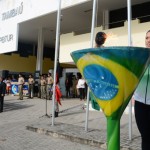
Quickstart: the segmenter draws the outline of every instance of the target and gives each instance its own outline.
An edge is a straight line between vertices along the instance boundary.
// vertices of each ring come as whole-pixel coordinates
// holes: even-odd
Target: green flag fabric
[[[89,95],[92,106],[92,108],[99,111],[100,109],[100,107],[96,101],[96,100],[94,96],[90,90],[90,94],[89,92],[90,95]]]

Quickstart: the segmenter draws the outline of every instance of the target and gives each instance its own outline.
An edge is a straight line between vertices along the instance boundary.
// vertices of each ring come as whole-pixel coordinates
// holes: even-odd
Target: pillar
[[[39,71],[42,75],[43,63],[43,53],[44,41],[44,37],[43,30],[41,27],[38,32],[38,39],[37,54],[36,69],[36,71]]]
[[[109,10],[104,10],[103,13],[103,30],[109,29]]]

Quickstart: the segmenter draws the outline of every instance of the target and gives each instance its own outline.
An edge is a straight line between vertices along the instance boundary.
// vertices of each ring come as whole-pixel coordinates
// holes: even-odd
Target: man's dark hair
[[[150,32],[150,31],[149,29],[146,33],[146,34]]]
[[[22,73],[19,73],[19,75],[23,76]]]
[[[96,44],[100,46],[104,44],[106,39],[106,35],[107,36],[104,32],[98,32],[96,35],[95,40]]]
[[[33,77],[33,75],[31,73],[29,76]]]

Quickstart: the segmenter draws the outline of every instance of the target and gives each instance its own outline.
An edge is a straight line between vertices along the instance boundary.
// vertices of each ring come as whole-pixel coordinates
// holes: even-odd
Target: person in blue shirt
[[[6,90],[6,85],[3,81],[2,77],[0,75],[0,113],[4,112],[3,111],[3,108],[4,98]]]
[[[150,64],[147,69],[138,86],[136,90],[135,91],[134,95],[135,105],[135,117],[138,129],[139,129],[141,135],[142,141],[142,150],[150,150]],[[150,48],[150,29],[146,34],[145,40],[145,44],[147,48]]]

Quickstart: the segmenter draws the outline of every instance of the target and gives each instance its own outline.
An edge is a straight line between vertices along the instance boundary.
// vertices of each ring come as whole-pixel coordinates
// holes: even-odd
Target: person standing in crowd
[[[95,46],[96,48],[100,47],[104,47],[103,44],[105,43],[107,36],[104,32],[99,32],[96,34],[95,41]]]
[[[6,81],[6,91],[7,95],[9,95],[11,90],[11,80],[9,76],[8,79]]]
[[[78,82],[81,77],[81,73],[77,73],[77,84],[76,86],[77,94],[78,99],[80,95],[79,89]]]
[[[46,97],[46,81],[43,76],[42,74],[41,78],[40,83],[41,81],[41,99],[45,99]]]
[[[69,77],[68,75],[65,81],[66,93],[66,98],[70,97],[70,89],[71,85],[70,82]]]
[[[55,93],[56,91],[55,96],[55,117],[58,117],[59,111],[59,105],[61,105],[61,100],[60,100],[62,96],[62,94],[60,90],[60,88],[58,84],[56,84],[56,88],[55,91],[56,89]]]
[[[34,81],[34,91],[33,89],[34,93],[33,97],[34,95],[34,97],[38,97],[38,91],[39,93],[38,88],[38,80],[40,80],[35,78]]]
[[[48,100],[52,99],[52,89],[53,83],[53,79],[50,72],[49,74],[48,72],[48,77],[46,79],[46,83],[47,83],[46,87],[46,91],[47,95],[46,97]]]
[[[29,94],[29,98],[33,98],[34,94],[33,87],[34,89],[34,80],[32,75],[29,75],[28,83],[29,89],[28,90]]]
[[[72,88],[73,94],[73,98],[76,98],[77,96],[77,88],[76,90],[77,82],[78,82],[75,75],[73,77],[73,82],[72,80],[73,84]]]
[[[38,98],[41,98],[41,75],[39,75],[38,84]]]
[[[0,75],[0,113],[4,112],[3,111],[3,108],[4,98],[6,90],[6,84],[2,81],[2,77]]]
[[[57,100],[57,89],[59,89],[58,85],[56,83],[56,89],[55,93],[56,91],[55,96],[56,94],[55,99],[55,117],[58,117],[59,111],[59,106],[58,99],[60,99],[59,96]]]
[[[19,95],[19,99],[17,100],[23,100],[23,86],[25,82],[23,77],[22,74],[19,74],[18,83],[18,87]]]
[[[142,141],[142,150],[150,150],[150,64],[147,69],[138,86],[137,89],[136,89],[133,97],[135,101],[135,117],[138,129],[139,129],[141,135]],[[150,48],[150,29],[146,34],[145,40],[145,44],[147,48]]]
[[[44,80],[46,80],[47,76],[45,73],[43,76]]]
[[[78,85],[79,91],[80,96],[79,96],[81,101],[84,100],[85,100],[85,81],[82,76],[81,76],[78,81]]]

